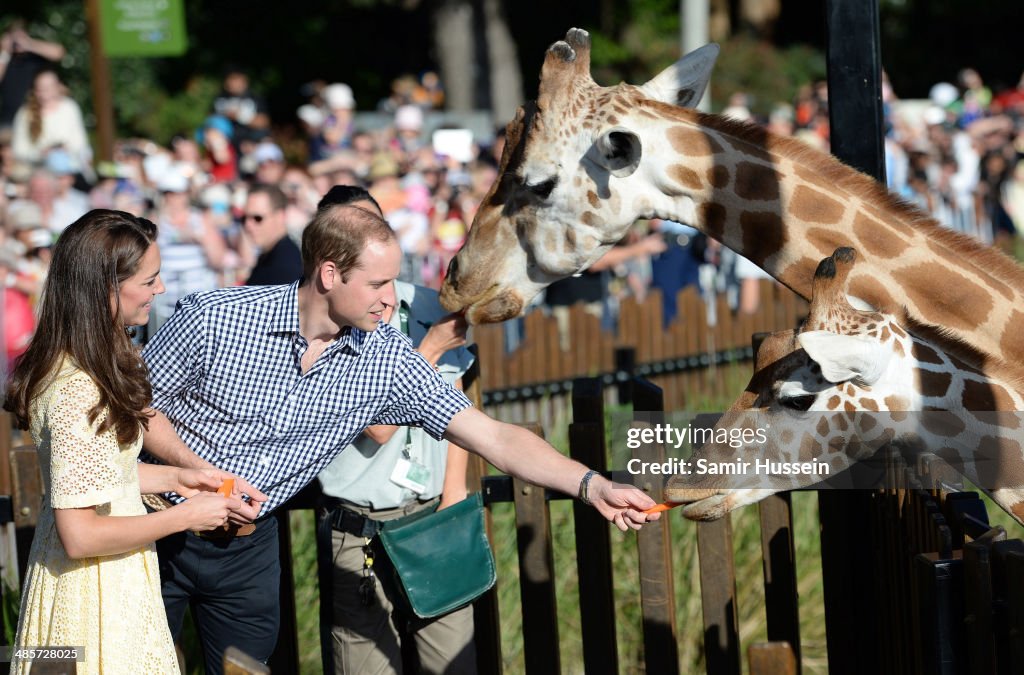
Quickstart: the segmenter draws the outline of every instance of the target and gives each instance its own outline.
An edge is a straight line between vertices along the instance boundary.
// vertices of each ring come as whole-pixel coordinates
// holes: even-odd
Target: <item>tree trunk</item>
[[[473,9],[470,0],[440,0],[435,6],[433,14],[433,43],[439,65],[440,75],[445,91],[446,108],[450,110],[465,111],[474,109],[474,80],[477,69],[474,53]]]
[[[513,118],[516,110],[523,102],[522,76],[515,43],[510,32],[503,9],[502,0],[483,0],[483,10],[485,26],[484,35],[487,43],[490,66],[490,89],[491,107],[495,123],[503,125]]]

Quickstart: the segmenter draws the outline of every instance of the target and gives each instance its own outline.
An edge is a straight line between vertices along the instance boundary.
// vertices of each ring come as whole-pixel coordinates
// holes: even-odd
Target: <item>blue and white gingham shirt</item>
[[[309,345],[299,333],[297,282],[287,286],[240,287],[193,294],[181,300],[175,312],[143,350],[153,386],[153,406],[167,416],[186,445],[199,456],[222,469],[240,475],[270,497],[260,514],[267,514],[299,491],[369,424],[418,425],[439,439],[455,414],[470,405],[468,399],[441,378],[401,332],[382,322],[374,333],[346,328],[304,375],[301,371],[301,357]]]

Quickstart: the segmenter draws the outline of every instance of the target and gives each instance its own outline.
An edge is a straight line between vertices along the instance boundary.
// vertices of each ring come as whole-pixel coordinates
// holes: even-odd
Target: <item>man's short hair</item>
[[[349,271],[358,266],[360,256],[370,241],[388,242],[397,240],[395,233],[384,219],[369,210],[352,205],[322,205],[303,232],[301,249],[304,279],[314,280],[322,262],[330,261],[335,262],[344,282]]]
[[[265,194],[269,199],[272,209],[279,211],[286,210],[288,202],[287,197],[281,189],[276,185],[265,183],[257,183],[250,188],[248,192],[249,197],[255,194]]]

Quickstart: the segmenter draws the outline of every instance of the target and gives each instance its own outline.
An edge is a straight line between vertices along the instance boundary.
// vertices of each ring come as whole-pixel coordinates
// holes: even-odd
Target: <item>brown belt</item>
[[[251,535],[256,529],[257,524],[253,522],[240,525],[232,523],[210,530],[201,531],[191,530],[192,533],[202,538],[214,540],[225,540],[237,537],[243,537]]]

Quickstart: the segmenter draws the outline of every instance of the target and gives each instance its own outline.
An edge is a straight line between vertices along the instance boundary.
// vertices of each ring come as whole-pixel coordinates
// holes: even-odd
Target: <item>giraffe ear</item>
[[[710,43],[691,52],[641,87],[651,98],[665,103],[687,107],[695,107],[699,102],[710,79],[712,69],[719,52],[719,45]]]
[[[819,365],[826,380],[833,383],[844,382],[855,378],[867,385],[873,385],[880,379],[886,368],[893,352],[876,340],[862,336],[837,334],[829,331],[820,330],[800,333],[797,340],[813,361]]]
[[[622,127],[615,127],[602,133],[595,142],[591,156],[594,161],[617,177],[625,177],[631,175],[639,165],[642,155],[642,147],[639,137],[634,133]]]

